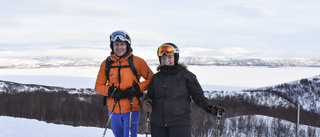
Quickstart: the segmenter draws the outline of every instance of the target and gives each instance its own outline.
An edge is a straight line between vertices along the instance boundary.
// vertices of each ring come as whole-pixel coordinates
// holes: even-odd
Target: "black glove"
[[[208,108],[210,111],[210,113],[216,116],[217,116],[217,112],[219,109],[219,115],[222,116],[223,116],[225,112],[225,108],[224,108],[220,105],[212,105],[214,106],[209,106],[209,108]]]
[[[125,98],[124,92],[120,89],[117,88],[114,92],[115,92],[114,95],[115,100],[118,101],[122,99],[123,98]]]
[[[125,96],[129,98],[130,99],[135,96],[139,96],[141,93],[139,85],[137,83],[135,84],[131,87],[127,88],[124,92]]]
[[[109,96],[113,98],[114,98],[114,96],[116,88],[114,86],[110,86],[108,90],[108,96]]]

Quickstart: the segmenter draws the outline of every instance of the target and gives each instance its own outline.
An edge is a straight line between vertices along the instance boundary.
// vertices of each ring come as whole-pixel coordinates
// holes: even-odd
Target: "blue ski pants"
[[[130,112],[126,112],[128,113],[120,113],[122,114],[113,113],[110,121],[113,133],[115,137],[129,137],[129,128],[130,116]],[[139,124],[140,111],[132,111],[131,131],[131,137],[137,137],[138,128]],[[109,117],[111,113],[111,111],[110,110],[109,113]]]

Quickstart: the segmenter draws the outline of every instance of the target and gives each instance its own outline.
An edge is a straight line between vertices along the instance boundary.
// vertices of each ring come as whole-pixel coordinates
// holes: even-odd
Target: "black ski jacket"
[[[182,125],[191,126],[191,107],[190,109],[191,102],[191,98],[195,104],[204,109],[205,111],[209,112],[208,107],[212,105],[204,95],[203,91],[195,75],[191,72],[181,65],[170,66],[160,66],[160,71],[155,74],[152,79],[148,87],[148,91],[145,99],[152,99],[152,105],[151,124],[155,124],[158,126],[171,126]]]

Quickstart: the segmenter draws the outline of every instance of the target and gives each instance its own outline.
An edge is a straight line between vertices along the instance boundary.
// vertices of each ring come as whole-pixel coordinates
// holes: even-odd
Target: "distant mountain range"
[[[243,59],[225,58],[203,57],[184,57],[179,60],[188,65],[203,65],[226,66],[255,66],[278,67],[320,67],[320,59],[286,59],[264,58],[253,58]],[[24,59],[10,58],[4,58],[0,59],[0,68],[15,68],[19,69],[28,68],[41,68],[64,67],[99,67],[102,61],[101,59],[83,59],[63,58],[59,58],[43,57],[41,58],[28,58]],[[149,65],[158,65],[159,61],[156,59],[145,59]]]
[[[186,57],[188,58],[183,58],[182,61],[189,65],[206,65],[225,66],[258,66],[277,67],[289,67],[287,66],[294,67],[320,67],[320,59],[285,59],[265,58],[254,58],[242,59],[226,58],[222,58],[204,57]]]
[[[11,94],[22,92],[29,92],[40,91],[51,92],[55,92],[66,91],[71,94],[86,94],[90,95],[93,94],[97,94],[95,90],[90,88],[82,88],[78,89],[74,88],[68,88],[52,86],[41,85],[33,84],[24,84],[8,81],[4,81],[0,80],[0,93],[3,92]]]

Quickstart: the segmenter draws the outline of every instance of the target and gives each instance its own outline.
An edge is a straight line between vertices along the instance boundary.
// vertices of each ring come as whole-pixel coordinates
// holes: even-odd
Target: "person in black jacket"
[[[191,98],[194,102],[194,103],[203,109],[207,112],[217,116],[217,111],[220,110],[222,116],[225,111],[224,108],[218,105],[212,105],[204,95],[203,91],[196,77],[193,73],[186,69],[186,65],[178,63],[179,57],[179,49],[175,44],[171,43],[163,43],[158,49],[157,54],[159,58],[160,65],[157,69],[158,71],[153,77],[148,87],[147,93],[144,100],[143,105],[144,110],[148,111],[152,110],[151,117],[151,137],[191,137]]]

